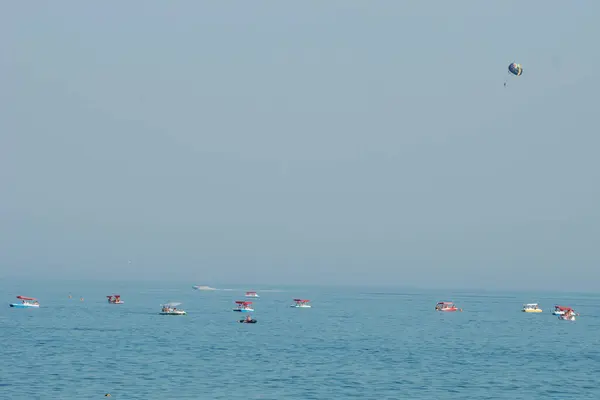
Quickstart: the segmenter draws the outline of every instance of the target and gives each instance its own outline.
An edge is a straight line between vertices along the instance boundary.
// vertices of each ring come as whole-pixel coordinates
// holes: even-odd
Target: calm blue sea
[[[0,307],[0,334],[3,344],[0,351],[0,399],[99,399],[109,392],[113,399],[377,399],[595,399],[600,399],[600,296],[579,294],[454,292],[363,288],[268,287],[238,288],[208,292],[192,290],[192,285],[203,282],[114,284],[89,282],[36,284],[2,281],[0,285],[4,305]],[[257,324],[239,324],[240,313],[231,312],[235,300],[244,300],[243,291],[256,289],[262,297],[255,300]],[[582,316],[575,322],[560,321],[549,312],[555,303],[573,306]],[[41,309],[11,309],[8,305],[18,295],[39,297]],[[162,302],[179,301],[189,315],[181,317],[157,315]],[[461,313],[436,313],[433,307],[438,300],[452,300],[465,310]],[[524,302],[539,302],[545,312],[541,314],[526,314],[519,311]],[[312,300],[313,309],[295,309],[288,307],[295,296]],[[107,305],[105,295],[121,293],[124,305]]]

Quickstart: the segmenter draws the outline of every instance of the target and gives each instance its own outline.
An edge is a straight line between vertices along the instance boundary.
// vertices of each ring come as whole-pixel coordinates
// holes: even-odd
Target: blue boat
[[[15,308],[39,308],[39,302],[34,298],[22,296],[17,296],[16,295],[17,299],[21,300],[21,303],[12,303],[11,302],[10,307]]]

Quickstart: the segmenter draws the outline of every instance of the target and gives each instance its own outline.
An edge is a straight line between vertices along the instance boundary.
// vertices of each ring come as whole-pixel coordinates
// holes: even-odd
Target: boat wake
[[[209,291],[238,291],[241,289],[223,288],[216,288],[204,285],[195,285],[192,287],[194,290]],[[269,292],[278,293],[285,292],[285,290],[279,289],[261,289],[257,291],[264,292]]]
[[[194,288],[192,289],[199,290],[207,291],[211,291],[220,290],[218,289],[207,286],[200,286],[196,285],[192,287]]]

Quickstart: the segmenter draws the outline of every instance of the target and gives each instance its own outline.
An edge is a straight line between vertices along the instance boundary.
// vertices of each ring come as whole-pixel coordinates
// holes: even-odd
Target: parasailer
[[[512,63],[508,66],[508,70],[509,74],[511,74],[515,76],[521,76],[523,72],[523,68],[521,64],[516,63]],[[505,88],[507,86],[507,82],[505,80],[504,84]]]

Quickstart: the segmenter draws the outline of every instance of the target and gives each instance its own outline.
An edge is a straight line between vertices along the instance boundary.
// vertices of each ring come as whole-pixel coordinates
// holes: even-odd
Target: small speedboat
[[[124,300],[123,302],[120,298],[120,295],[108,295],[107,297],[109,305],[110,304],[124,304]]]
[[[12,303],[11,302],[10,307],[15,308],[38,308],[40,307],[39,303],[36,298],[27,297],[23,296],[16,296],[17,299],[21,300],[21,303]]]
[[[256,292],[250,291],[252,292],[247,292],[245,293],[245,297],[247,297],[258,298],[259,296]]]
[[[183,303],[179,303],[171,302],[172,303],[163,304],[161,310],[160,315],[187,315],[186,311],[179,309],[175,308],[179,305]]]
[[[462,309],[457,308],[454,304],[453,302],[441,301],[436,304],[435,310],[437,311],[446,312],[452,312],[461,311],[462,313]]]
[[[253,312],[254,310],[251,305],[252,305],[252,302],[248,301],[236,301],[237,307],[233,309],[233,311],[238,312]]]
[[[257,322],[257,320],[255,319],[248,320],[246,319],[242,319],[238,321],[241,323],[251,323],[253,324]]]
[[[563,306],[556,305],[554,311],[551,313],[554,315],[558,315],[558,316],[566,314],[568,312],[574,312],[574,311],[571,307]]]
[[[542,310],[537,303],[531,303],[529,304],[524,304],[522,310],[522,312],[531,313],[540,313],[543,311]]]
[[[311,308],[311,305],[309,304],[310,300],[304,299],[293,299],[294,303],[289,307],[296,308]]]

